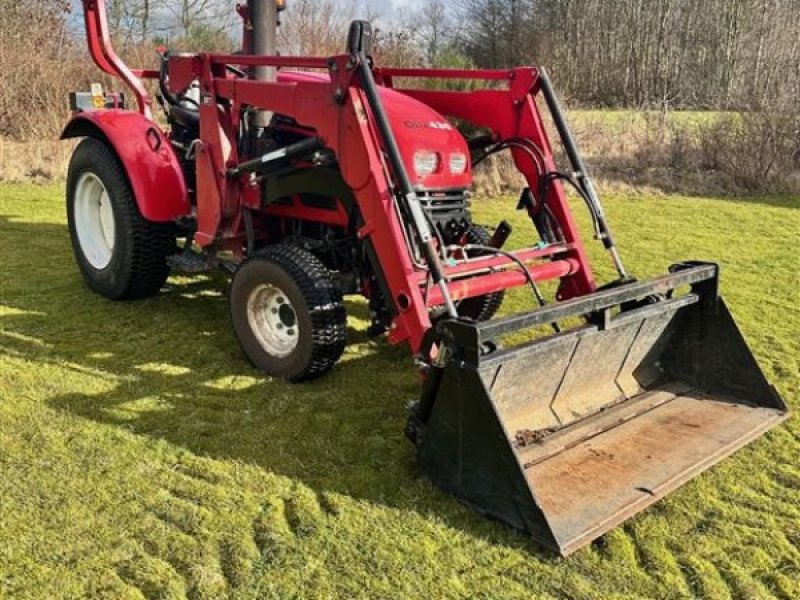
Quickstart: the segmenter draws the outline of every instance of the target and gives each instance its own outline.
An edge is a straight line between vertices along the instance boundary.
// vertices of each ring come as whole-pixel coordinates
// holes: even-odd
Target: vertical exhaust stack
[[[478,511],[528,533],[540,543],[566,556],[650,505],[788,417],[787,407],[765,378],[717,291],[717,265],[695,263],[675,266],[670,274],[649,282],[638,282],[489,322],[443,321],[436,329],[448,359],[428,375],[421,401],[412,413],[407,431],[417,446],[421,466],[434,483]],[[487,342],[526,328],[583,315],[590,316],[588,325],[511,347],[486,352]],[[679,297],[675,291],[689,285],[692,291]]]
[[[256,56],[275,56],[277,52],[278,4],[275,0],[248,0],[248,8],[253,29],[252,44],[252,54]],[[276,78],[276,68],[267,66],[256,66],[254,72],[255,79],[259,81],[274,82]],[[272,116],[269,111],[260,110],[255,113],[253,124],[257,130],[262,130],[268,126]]]

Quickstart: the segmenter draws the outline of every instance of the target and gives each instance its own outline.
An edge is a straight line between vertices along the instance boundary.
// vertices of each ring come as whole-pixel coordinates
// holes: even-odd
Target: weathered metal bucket
[[[447,359],[429,375],[421,400],[412,411],[408,430],[417,447],[420,464],[433,482],[478,511],[529,533],[540,543],[567,556],[765,432],[788,416],[787,407],[761,372],[717,290],[717,266],[692,262],[672,268],[673,273],[649,282],[634,283],[526,313],[484,323],[453,321],[440,323],[437,337],[446,348]],[[593,315],[589,325],[510,348],[480,352],[487,342],[510,332],[576,315]],[[673,294],[678,287],[691,285],[691,291],[679,297]]]

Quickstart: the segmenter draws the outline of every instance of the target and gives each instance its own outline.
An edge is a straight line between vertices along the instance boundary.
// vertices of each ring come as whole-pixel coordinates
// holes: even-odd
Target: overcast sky
[[[419,6],[422,2],[422,0],[376,0],[374,3],[382,9],[387,8],[414,7]]]

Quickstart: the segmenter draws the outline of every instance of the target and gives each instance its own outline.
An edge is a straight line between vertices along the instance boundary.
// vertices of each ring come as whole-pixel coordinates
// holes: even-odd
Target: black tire
[[[466,299],[460,302],[457,309],[460,316],[468,317],[478,321],[485,321],[491,319],[497,312],[500,308],[503,302],[505,293],[502,291]],[[490,242],[491,236],[487,230],[477,225],[471,225],[465,235],[467,244],[486,245]]]
[[[319,377],[330,370],[342,355],[346,344],[346,314],[339,285],[328,269],[312,254],[297,247],[280,244],[271,246],[244,262],[234,275],[230,292],[230,311],[235,334],[244,352],[255,367],[270,375],[283,378],[292,382],[308,381]]]
[[[138,299],[156,294],[164,284],[170,271],[165,258],[175,252],[175,237],[172,225],[147,221],[140,213],[125,171],[115,153],[101,140],[94,138],[86,138],[77,147],[70,161],[67,182],[67,218],[74,256],[85,281],[93,291],[114,300]],[[83,201],[75,198],[78,186],[94,179],[101,181],[113,212],[114,234],[113,244],[109,244],[111,258],[98,260],[96,256],[90,257],[82,244],[88,243],[80,237],[76,204],[83,207]]]

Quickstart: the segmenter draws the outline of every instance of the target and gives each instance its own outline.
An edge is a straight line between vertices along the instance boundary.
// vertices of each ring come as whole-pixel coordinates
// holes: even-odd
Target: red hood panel
[[[459,153],[469,157],[469,152],[467,144],[460,132],[443,116],[428,106],[396,90],[380,87],[380,94],[411,180],[418,189],[439,190],[469,188],[472,182],[471,169],[469,165],[465,173],[459,175],[451,174],[449,167],[451,154]],[[414,168],[414,154],[421,151],[435,152],[440,155],[439,169],[436,173],[423,177],[418,176]],[[283,83],[302,82],[313,82],[326,83],[330,81],[328,74],[305,72],[283,71],[278,74],[278,80]]]

